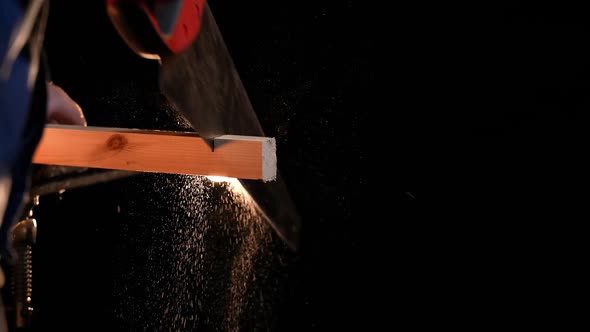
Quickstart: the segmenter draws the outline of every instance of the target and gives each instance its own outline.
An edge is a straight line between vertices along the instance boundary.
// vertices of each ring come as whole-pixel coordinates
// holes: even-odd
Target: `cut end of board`
[[[225,135],[215,138],[215,148],[221,147],[227,143],[234,141],[251,141],[260,142],[262,163],[262,173],[259,179],[264,182],[275,181],[277,176],[276,142],[275,138],[267,137],[232,135]]]

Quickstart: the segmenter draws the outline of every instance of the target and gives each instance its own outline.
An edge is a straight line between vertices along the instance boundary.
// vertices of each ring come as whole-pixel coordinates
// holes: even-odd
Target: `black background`
[[[407,83],[401,90],[399,105],[409,105],[401,116],[401,170],[399,178],[410,183],[415,200],[408,200],[399,213],[393,212],[399,222],[399,249],[376,251],[402,258],[390,281],[379,284],[379,289],[387,288],[400,294],[400,305],[418,324],[447,324],[451,326],[502,325],[515,320],[524,324],[559,324],[563,308],[554,304],[566,302],[568,292],[576,292],[572,280],[576,279],[577,262],[583,241],[579,236],[579,217],[584,214],[582,192],[586,163],[583,154],[587,140],[588,78],[588,20],[581,5],[571,2],[510,1],[491,4],[444,4],[413,7],[401,22],[408,37],[401,44],[400,81]]]

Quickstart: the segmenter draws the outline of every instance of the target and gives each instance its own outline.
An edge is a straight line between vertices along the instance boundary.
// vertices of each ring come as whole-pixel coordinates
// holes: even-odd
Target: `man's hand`
[[[87,124],[82,110],[78,104],[72,100],[64,90],[58,86],[48,81],[47,86],[47,118],[46,123],[53,124],[58,124],[77,125],[86,126]]]

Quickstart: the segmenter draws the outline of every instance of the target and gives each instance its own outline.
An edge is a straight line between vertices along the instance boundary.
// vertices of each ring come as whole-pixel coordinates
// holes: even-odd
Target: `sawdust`
[[[123,279],[115,285],[118,302],[115,307],[117,319],[129,328],[143,330],[191,331],[196,330],[235,331],[244,330],[244,324],[257,330],[270,330],[272,323],[272,302],[276,294],[276,280],[271,280],[269,270],[273,265],[273,231],[244,191],[237,180],[229,183],[215,183],[204,177],[155,174],[147,174],[135,182],[135,188],[146,192],[146,200],[133,201],[128,208],[122,210],[129,222],[123,225],[121,231],[137,238],[125,240],[122,256],[128,257],[119,261]]]

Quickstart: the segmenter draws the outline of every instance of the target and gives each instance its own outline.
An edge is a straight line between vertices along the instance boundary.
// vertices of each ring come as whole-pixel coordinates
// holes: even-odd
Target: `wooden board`
[[[274,138],[231,135],[220,136],[214,140],[214,152],[198,134],[187,132],[151,131],[131,129],[70,126],[58,125],[47,125],[40,143],[33,157],[33,163],[40,164],[84,167],[166,173],[222,176],[246,179],[270,181],[276,179],[276,146]]]

